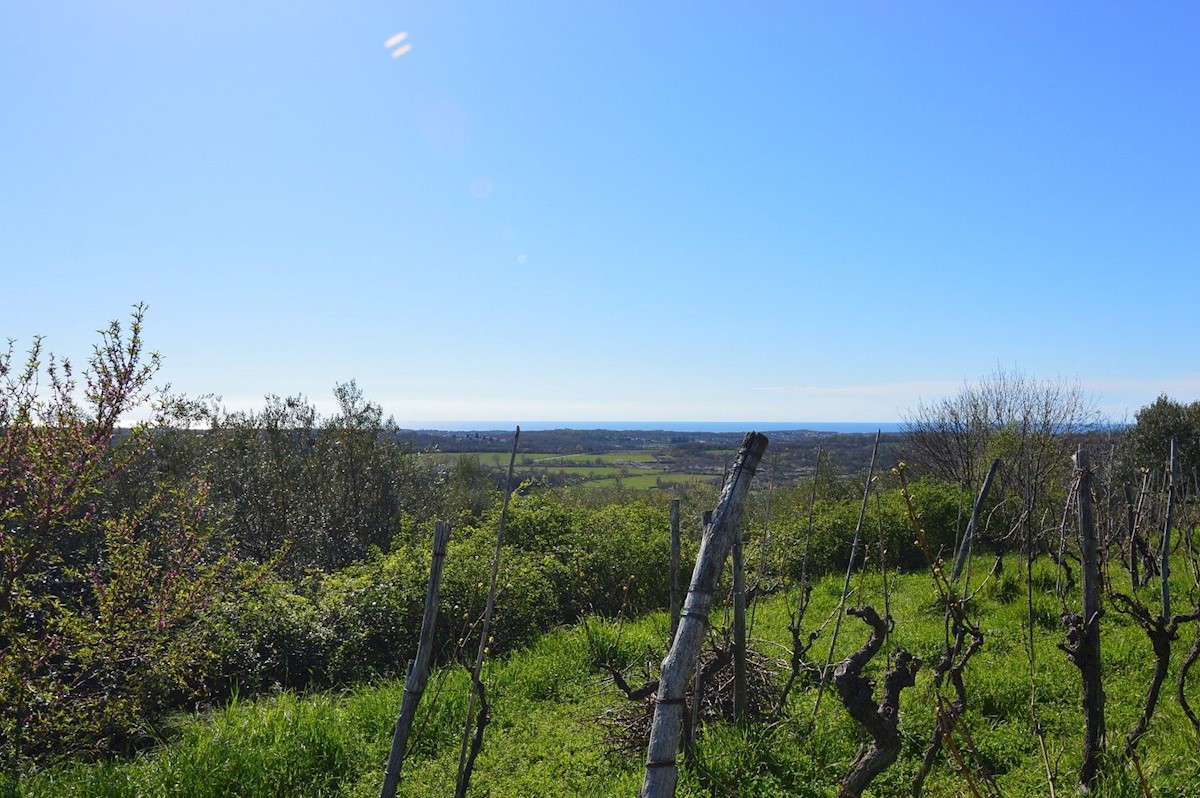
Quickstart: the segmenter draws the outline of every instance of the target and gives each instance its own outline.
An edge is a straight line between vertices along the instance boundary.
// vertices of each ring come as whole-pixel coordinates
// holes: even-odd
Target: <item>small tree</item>
[[[80,387],[71,363],[43,352],[41,337],[34,340],[23,365],[13,365],[13,341],[0,358],[0,521],[4,535],[0,540],[0,613],[9,612],[18,595],[45,574],[61,581],[63,565],[72,560],[96,552],[100,536],[89,511],[101,485],[128,464],[144,428],[135,428],[120,446],[113,446],[119,419],[150,398],[149,381],[160,364],[156,353],[143,360],[141,333],[143,306],[136,306],[127,336],[116,321],[103,331],[83,375],[84,384]],[[83,405],[75,399],[82,386]]]
[[[1200,400],[1185,405],[1162,394],[1151,404],[1140,408],[1135,415],[1135,424],[1127,430],[1121,441],[1122,458],[1131,469],[1144,468],[1161,470],[1166,461],[1166,453],[1170,447],[1170,441],[1175,440],[1178,472],[1185,485],[1193,482],[1195,469],[1200,466]]]
[[[160,420],[171,416],[178,405],[148,386],[159,365],[158,355],[144,353],[141,333],[144,307],[137,305],[126,330],[115,320],[105,330],[78,378],[70,362],[44,353],[41,339],[35,339],[22,366],[14,364],[12,343],[0,357],[0,727],[4,773],[14,782],[27,759],[90,745],[106,749],[123,746],[148,715],[194,683],[202,653],[195,626],[233,572],[231,560],[221,554],[205,514],[204,484],[191,481],[160,490],[139,506],[113,510],[102,491],[151,444],[151,423],[121,431],[119,421],[140,405],[152,407]]]
[[[294,577],[319,564],[322,535],[318,494],[319,482],[318,465],[314,453],[316,437],[316,410],[304,397],[268,395],[262,410],[214,414],[212,427],[199,435],[210,443],[203,461],[211,484],[213,503],[237,544],[238,555],[260,563],[276,559],[283,574]]]
[[[1069,459],[1080,437],[1096,427],[1101,418],[1092,401],[1077,384],[1060,381],[1038,381],[1020,372],[997,368],[992,374],[964,387],[957,395],[928,404],[922,404],[905,416],[909,463],[918,471],[960,484],[971,496],[978,492],[994,458],[1003,461],[996,485],[991,492],[1005,526],[1001,534],[1015,532],[1017,527],[1038,522],[1043,513],[1061,505],[1070,476]]]

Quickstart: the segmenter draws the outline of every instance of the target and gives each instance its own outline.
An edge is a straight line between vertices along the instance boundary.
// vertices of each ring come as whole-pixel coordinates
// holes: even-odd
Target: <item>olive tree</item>
[[[1131,467],[1154,469],[1161,468],[1167,459],[1172,438],[1176,445],[1177,469],[1186,481],[1190,481],[1194,471],[1200,464],[1200,400],[1187,404],[1171,399],[1163,393],[1152,403],[1136,411],[1134,425],[1127,430],[1122,441],[1123,458]]]

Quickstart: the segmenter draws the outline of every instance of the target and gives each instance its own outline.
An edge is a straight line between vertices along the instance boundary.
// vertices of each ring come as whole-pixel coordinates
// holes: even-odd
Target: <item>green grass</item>
[[[624,451],[626,452],[605,453],[592,456],[601,462],[614,464],[625,463],[653,463],[658,462],[658,458],[653,452],[643,451]]]
[[[286,693],[178,720],[166,743],[131,760],[58,766],[29,778],[19,794],[30,796],[376,796],[402,687],[397,682],[302,697]],[[491,664],[486,677],[495,714],[470,792],[494,797],[633,795],[641,783],[642,758],[608,755],[600,717],[626,700],[594,665],[600,654],[628,667],[630,682],[639,681],[643,663],[657,667],[668,626],[662,613],[631,622],[591,621],[586,626],[552,631],[530,647]],[[826,691],[815,714],[816,689],[800,688],[780,722],[747,728],[719,724],[708,728],[681,774],[679,796],[832,796],[862,737],[832,691]],[[1002,575],[985,583],[970,606],[987,639],[967,669],[968,723],[979,761],[988,767],[1004,796],[1045,796],[1049,791],[1031,716],[1026,596],[1018,562],[1011,561]],[[885,651],[904,646],[927,662],[901,702],[902,756],[867,792],[875,798],[906,797],[934,719],[935,695],[930,669],[943,640],[942,614],[927,573],[897,577],[888,598],[897,627]],[[1035,597],[1034,664],[1038,720],[1045,731],[1057,794],[1072,794],[1080,757],[1082,721],[1078,673],[1058,649],[1057,598],[1041,592]],[[420,738],[403,771],[401,796],[451,795],[468,684],[463,669],[456,667],[435,673],[423,703]],[[1141,628],[1110,612],[1102,630],[1110,751],[1118,751],[1143,702],[1151,666],[1149,647]],[[1155,796],[1200,796],[1200,767],[1195,756],[1197,742],[1168,685],[1141,749],[1141,766]],[[753,637],[757,650],[783,658],[787,650],[788,599],[779,594],[755,607]],[[1110,756],[1097,795],[1119,798],[1143,795],[1134,768]],[[835,574],[816,586],[805,627],[811,628],[832,617],[842,582]],[[925,795],[935,798],[969,795],[968,783],[942,760],[928,778]],[[844,656],[867,639],[866,625],[848,616],[842,623],[834,659]],[[884,598],[879,576],[855,577],[853,603],[870,603],[882,610]],[[1052,565],[1038,563],[1037,585],[1054,585]],[[813,648],[813,659],[825,659],[833,624]],[[1175,668],[1193,637],[1190,627],[1176,646]],[[1200,704],[1200,675],[1193,675],[1188,690]],[[982,565],[971,577],[977,587],[984,577]],[[880,677],[884,655],[870,667]]]
[[[418,456],[423,459],[427,458],[440,465],[452,466],[460,457],[477,457],[481,465],[502,468],[507,468],[511,456],[511,452],[490,452],[442,452],[422,453]],[[548,452],[517,452],[516,466],[525,466],[543,461],[549,462],[562,461],[567,457],[582,458],[595,456],[586,454],[572,455],[564,455]]]
[[[611,489],[619,486],[627,489],[640,490],[650,490],[658,488],[661,484],[666,486],[675,485],[712,485],[720,479],[711,475],[658,472],[649,473],[635,472],[627,476],[612,477],[590,480],[577,486],[584,489]]]
[[[252,702],[235,702],[219,710],[180,719],[168,742],[131,760],[58,766],[27,779],[18,794],[26,796],[192,797],[251,796],[377,796],[403,686],[397,682],[300,697],[288,692]],[[597,718],[621,696],[594,668],[589,637],[582,627],[549,633],[530,648],[489,666],[485,675],[494,714],[472,784],[472,795],[605,795],[613,783],[641,783],[637,764],[608,757]],[[421,734],[402,772],[401,796],[452,795],[468,682],[464,669],[453,667],[434,674],[416,722]],[[666,634],[666,620],[660,614],[621,630],[611,621],[591,621],[591,638],[605,640],[628,661]]]
[[[571,476],[580,476],[591,479],[609,478],[620,475],[628,471],[642,476],[647,472],[641,469],[632,470],[614,466],[564,466],[552,465],[540,470],[552,473],[561,473]],[[652,475],[665,473],[660,471],[651,471]]]

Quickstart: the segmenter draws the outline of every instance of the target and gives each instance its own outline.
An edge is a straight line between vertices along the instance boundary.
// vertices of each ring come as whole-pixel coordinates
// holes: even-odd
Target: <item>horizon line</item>
[[[519,426],[524,431],[585,430],[640,431],[736,431],[736,429],[786,431],[796,430],[833,431],[848,429],[858,430],[879,428],[885,431],[893,431],[904,426],[906,422],[850,421],[740,421],[694,420],[552,420],[519,421],[512,420],[396,420],[396,424],[402,429],[417,431],[510,431]]]

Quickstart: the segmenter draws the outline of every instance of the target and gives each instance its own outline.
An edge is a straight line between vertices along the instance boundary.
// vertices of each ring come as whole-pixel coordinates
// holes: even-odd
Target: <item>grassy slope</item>
[[[170,742],[130,762],[61,767],[40,774],[24,786],[28,796],[376,796],[402,686],[391,683],[303,697],[288,694],[234,705],[197,718],[182,719]],[[472,786],[472,794],[519,798],[535,795],[594,796],[636,794],[641,780],[641,758],[608,756],[599,717],[625,699],[592,665],[597,646],[631,665],[630,681],[640,679],[640,663],[660,660],[667,620],[660,614],[622,625],[606,621],[548,634],[532,647],[491,665],[488,677],[495,714]],[[831,796],[861,737],[832,692],[826,693],[814,719],[815,689],[798,691],[783,722],[744,731],[727,725],[708,729],[692,766],[683,772],[678,795]],[[981,759],[995,775],[1004,796],[1041,796],[1050,794],[1030,719],[1029,661],[1024,642],[1027,621],[1025,589],[1013,561],[1001,578],[992,580],[972,605],[988,639],[966,674],[971,704],[967,720]],[[1047,735],[1058,794],[1071,793],[1078,764],[1082,722],[1078,674],[1055,646],[1061,639],[1053,571],[1042,566],[1035,575],[1034,619],[1037,716]],[[452,795],[467,683],[460,667],[433,677],[422,708],[433,710],[402,776],[401,796]],[[1103,630],[1110,749],[1118,750],[1140,709],[1151,668],[1148,642],[1139,628],[1110,612]],[[1173,697],[1170,682],[1141,749],[1143,768],[1155,796],[1200,796],[1200,769],[1195,756],[1196,738]],[[896,628],[893,641],[931,662],[939,652],[943,631],[940,611],[927,574],[900,577],[890,597]],[[905,797],[934,717],[934,694],[927,665],[901,702],[906,743],[902,760],[878,779],[868,795]],[[786,597],[776,596],[756,609],[754,635],[759,650],[783,657],[788,622]],[[927,782],[926,796],[970,795],[967,783],[942,761]],[[834,577],[817,585],[806,626],[823,623],[835,605],[841,579]],[[1109,767],[1102,795],[1141,796],[1135,771],[1116,762]],[[867,635],[861,622],[848,617],[842,626],[837,657],[861,644]],[[877,576],[856,580],[857,598],[882,608],[883,597]],[[1192,639],[1190,628],[1177,645],[1176,665]],[[813,649],[823,659],[833,625]],[[1200,680],[1190,682],[1190,692],[1200,704]]]

